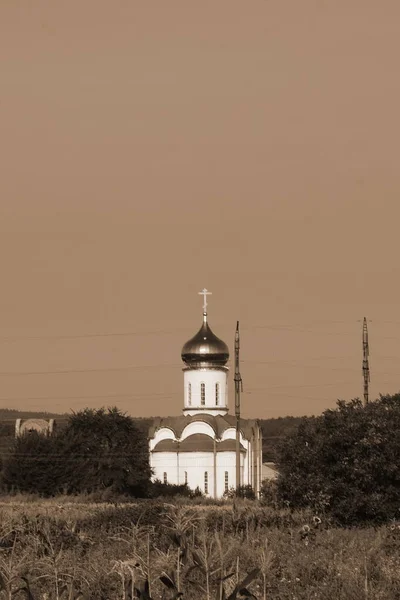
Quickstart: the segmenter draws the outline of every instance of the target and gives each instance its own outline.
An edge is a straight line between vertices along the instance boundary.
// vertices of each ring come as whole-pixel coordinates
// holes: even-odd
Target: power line
[[[27,341],[52,341],[82,339],[118,337],[129,337],[155,335],[168,335],[180,332],[185,332],[189,331],[189,327],[181,328],[126,331],[120,332],[103,332],[72,334],[6,336],[0,337],[0,343]],[[242,327],[242,330],[247,331],[257,329],[262,329],[312,333],[327,335],[354,335],[350,332],[326,331],[320,331],[306,326],[309,325],[313,326],[324,325],[351,325],[354,321],[326,320],[299,323],[271,324],[255,324]],[[399,321],[373,321],[381,324],[400,325]],[[218,326],[224,327],[228,326],[228,324],[217,323]],[[400,339],[398,338],[388,338],[391,339]]]
[[[119,398],[123,398],[142,399],[147,401],[156,400],[164,398],[173,398],[181,395],[181,391],[168,391],[168,392],[134,393],[119,393],[72,395],[58,396],[54,395],[48,396],[12,396],[0,397],[0,402],[38,401],[76,400],[95,400]],[[250,395],[277,390],[284,390],[290,388],[302,389],[309,388],[332,387],[338,385],[349,385],[354,383],[353,379],[348,381],[342,381],[323,383],[285,384],[279,384],[254,388],[249,388],[243,393]],[[396,373],[378,372],[377,373],[388,377],[397,375]],[[284,391],[281,396],[305,398],[304,396],[286,394]],[[396,382],[390,382],[378,379],[377,382],[381,384],[396,384]]]
[[[24,376],[47,375],[56,375],[71,374],[88,373],[111,372],[117,372],[163,368],[174,369],[181,369],[183,364],[175,363],[168,364],[162,363],[157,364],[143,365],[133,365],[122,367],[105,367],[77,369],[64,369],[54,370],[32,371],[0,371],[0,376]],[[295,367],[295,360],[281,361],[256,361],[248,360],[243,362],[247,364],[261,365],[266,364],[287,364]],[[298,367],[313,368],[326,368],[332,370],[341,370],[341,367],[328,367],[308,365],[304,363],[298,362]],[[314,358],[310,358],[309,360],[318,360],[318,357]],[[343,367],[343,370],[349,370],[349,368]]]
[[[158,330],[115,332],[88,333],[78,334],[54,335],[21,336],[8,336],[0,337],[0,342],[36,341],[54,341],[65,340],[84,339],[108,337],[128,337],[152,335],[169,334],[175,333],[179,331],[186,331],[186,328],[177,328],[168,330],[162,329]]]
[[[19,397],[0,397],[0,401],[9,401],[32,400],[74,400],[91,399],[126,398],[141,398],[146,399],[156,397],[170,398],[171,396],[181,395],[180,392],[167,392],[165,393],[142,393],[144,394],[136,393],[95,394],[89,395],[59,396],[41,396]]]
[[[39,375],[56,375],[60,374],[101,372],[126,371],[142,369],[163,368],[182,368],[182,365],[174,364],[157,364],[153,365],[139,365],[123,367],[107,367],[101,368],[79,369],[52,370],[42,371],[4,371],[0,372],[0,376],[15,376],[24,375],[28,376]]]

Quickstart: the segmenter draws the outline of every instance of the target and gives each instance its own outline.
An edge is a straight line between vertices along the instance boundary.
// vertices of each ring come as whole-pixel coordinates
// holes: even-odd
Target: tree
[[[278,468],[280,475],[278,479],[278,495],[281,501],[296,507],[312,506],[316,511],[327,510],[342,523],[350,524],[365,521],[382,521],[392,518],[399,518],[400,476],[400,393],[393,396],[383,396],[365,406],[358,398],[349,402],[339,401],[336,409],[325,411],[322,416],[310,419],[304,418],[295,432],[288,436],[279,449]]]
[[[151,476],[147,437],[142,428],[138,427],[132,418],[123,414],[116,408],[103,409],[87,409],[72,414],[66,427],[57,434],[49,438],[36,434],[27,434],[16,440],[12,454],[6,462],[3,472],[3,482],[8,485],[14,485],[22,491],[34,491],[46,495],[56,494],[62,491],[69,493],[91,492],[107,489],[120,493],[126,493],[138,496],[146,495]]]
[[[2,486],[10,490],[16,490],[21,492],[36,493],[45,496],[53,495],[62,487],[65,471],[62,462],[62,458],[59,454],[59,440],[54,437],[48,437],[35,432],[30,432],[15,439],[7,458],[3,458],[2,478]]]
[[[142,429],[136,425],[132,418],[123,414],[116,408],[111,408],[107,410],[103,408],[96,410],[88,409],[75,413],[70,417],[68,425],[62,434],[65,442],[65,447],[70,449],[71,459],[68,464],[67,490],[71,492],[93,491],[109,488],[117,492],[141,496],[146,494],[151,474],[149,463],[149,454],[147,437]]]

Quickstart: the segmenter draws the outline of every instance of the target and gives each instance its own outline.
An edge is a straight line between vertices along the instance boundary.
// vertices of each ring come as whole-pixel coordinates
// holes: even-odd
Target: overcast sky
[[[0,406],[55,411],[114,404],[136,416],[179,414],[183,405],[182,344],[200,328],[202,299],[196,293],[205,286],[211,291],[209,314],[210,327],[232,347],[236,320],[240,320],[242,337],[243,415],[253,417],[316,414],[335,405],[336,399],[362,396],[362,317],[368,316],[370,333],[371,396],[399,391],[400,333],[399,223],[400,211],[400,123],[399,30],[400,8],[398,0],[184,0],[152,1],[132,0],[0,0]]]

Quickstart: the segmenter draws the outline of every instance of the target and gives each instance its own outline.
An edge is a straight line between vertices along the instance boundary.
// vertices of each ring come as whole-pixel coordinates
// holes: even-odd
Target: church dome
[[[229,358],[229,350],[227,345],[213,333],[208,324],[206,314],[204,314],[204,318],[202,326],[195,336],[184,344],[181,355],[183,361],[188,367],[203,366],[224,366],[227,362]]]

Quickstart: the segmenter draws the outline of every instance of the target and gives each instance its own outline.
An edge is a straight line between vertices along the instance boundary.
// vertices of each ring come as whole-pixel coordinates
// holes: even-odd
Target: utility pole
[[[240,477],[240,394],[243,389],[242,379],[240,374],[239,361],[240,340],[239,329],[239,320],[237,324],[235,336],[235,372],[234,376],[235,388],[235,405],[236,427],[236,491],[238,492],[241,484]]]
[[[370,380],[369,357],[369,352],[368,331],[367,320],[364,316],[363,325],[363,363],[362,367],[364,383],[364,404],[367,405],[369,398],[369,384]]]

